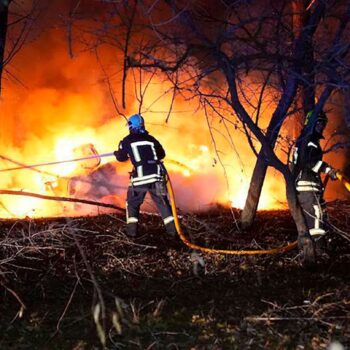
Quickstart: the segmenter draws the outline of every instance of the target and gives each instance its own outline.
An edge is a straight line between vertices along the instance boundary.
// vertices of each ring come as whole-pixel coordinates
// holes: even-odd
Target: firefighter
[[[175,236],[176,230],[174,219],[169,201],[167,195],[165,173],[165,168],[161,161],[165,156],[165,152],[159,141],[149,134],[145,128],[144,118],[139,114],[135,114],[128,118],[129,134],[119,144],[118,150],[114,152],[117,160],[123,162],[130,159],[133,165],[133,170],[130,177],[130,182],[127,193],[126,212],[126,235],[133,237],[137,235],[140,207],[144,200],[146,193],[149,192],[161,215],[167,232],[170,236]]]
[[[327,174],[332,180],[337,180],[336,170],[322,160],[323,154],[320,144],[320,140],[324,139],[323,132],[327,124],[327,115],[322,111],[317,115],[313,116],[311,111],[307,114],[304,128],[301,134],[297,140],[293,155],[293,174],[295,178],[296,188],[298,195],[299,202],[303,209],[309,232],[316,249],[316,254],[323,254],[325,246],[325,237],[326,233],[325,226],[325,214],[324,210],[325,204],[323,197],[324,187],[321,178],[321,173]]]

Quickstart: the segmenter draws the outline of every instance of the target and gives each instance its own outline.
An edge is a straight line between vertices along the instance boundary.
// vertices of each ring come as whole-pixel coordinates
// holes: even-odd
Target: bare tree
[[[14,0],[0,0],[0,96],[2,89],[2,79],[6,70],[5,68],[13,59],[23,46],[32,30],[36,18],[40,11],[36,0],[33,1],[29,9],[23,8],[23,4],[18,3]],[[6,72],[10,74],[9,71]]]
[[[279,101],[287,107],[282,109],[280,113],[273,115],[267,131],[269,137],[272,145],[276,142],[281,124],[281,116],[285,115],[293,100],[297,98],[296,104],[301,100],[302,107],[302,111],[306,113],[314,108],[315,90],[313,64],[313,43],[312,38],[325,11],[325,7],[322,3],[314,14],[313,18],[310,18],[310,11],[306,10],[309,2],[302,0],[296,0],[292,2],[292,29],[295,43],[294,58],[295,66],[290,68],[287,80],[289,84],[282,86],[284,92],[289,91],[289,98],[286,93]],[[262,153],[260,153],[255,166],[245,206],[242,212],[241,219],[243,228],[247,228],[251,226],[255,217],[268,165],[265,161]],[[297,136],[300,131],[300,124],[297,118],[294,119],[293,137]],[[298,98],[298,84],[301,84],[301,98]]]
[[[312,2],[313,7],[306,11],[305,2],[299,0],[295,2],[297,10],[301,12],[301,29],[296,29],[298,37],[296,37],[294,54],[295,66],[289,71],[291,86],[294,90],[293,94],[294,98],[298,84],[300,84],[302,89],[302,105],[304,113],[313,109],[315,100],[316,89],[321,87],[324,88],[322,101],[317,109],[320,110],[337,85],[341,89],[343,84],[348,85],[347,72],[345,72],[345,78],[343,67],[344,63],[343,58],[347,56],[349,43],[346,40],[345,30],[349,20],[349,3],[345,4],[338,16],[337,30],[335,31],[333,40],[329,40],[332,45],[325,48],[324,42],[319,46],[323,48],[322,56],[317,64],[314,59],[313,44],[313,38],[319,25],[321,20],[325,17],[327,9],[324,2],[320,1],[316,1]],[[258,203],[268,164],[264,160],[260,153],[255,167],[245,207],[242,213],[242,222],[243,226],[248,227],[252,224],[257,209]],[[273,115],[267,132],[272,144],[276,142],[281,123]],[[321,75],[325,73],[328,81],[316,84],[315,79],[316,74]],[[330,3],[328,5],[331,9],[336,3]],[[343,72],[338,75],[337,70]],[[274,119],[277,123],[273,123]],[[321,40],[325,41],[323,37]]]
[[[135,1],[129,8],[114,2],[109,24],[104,21],[102,29],[96,30],[100,42],[111,43],[123,51],[125,58],[124,70],[141,69],[151,73],[163,74],[173,85],[179,95],[197,97],[204,107],[211,109],[212,113],[226,122],[236,125],[237,120],[257,158],[246,206],[242,218],[243,224],[249,225],[254,218],[267,168],[271,166],[281,172],[286,182],[287,199],[300,236],[306,235],[307,230],[303,214],[298,203],[293,181],[287,162],[278,157],[276,143],[285,120],[296,115],[293,110],[302,95],[301,108],[305,111],[313,109],[315,114],[321,110],[335,88],[348,86],[348,67],[346,60],[349,49],[349,42],[346,35],[349,18],[350,1],[343,2],[316,0],[311,2],[299,0],[293,2],[268,0],[259,2],[222,0],[219,6],[211,2],[197,1],[183,3],[175,0],[167,0],[151,2],[139,2]],[[260,116],[263,103],[275,96],[273,103],[275,107],[266,130],[261,128]],[[256,104],[250,97],[247,90],[255,88]],[[319,102],[314,106],[316,93]]]
[[[10,1],[6,0],[0,0],[0,95],[1,93],[1,84],[4,66],[4,61],[5,49],[7,33],[8,19],[8,7],[10,3]]]

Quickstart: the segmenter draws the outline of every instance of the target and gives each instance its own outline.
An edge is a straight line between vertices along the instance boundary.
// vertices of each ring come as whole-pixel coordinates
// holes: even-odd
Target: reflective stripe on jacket
[[[125,161],[130,159],[134,167],[131,178],[132,185],[136,186],[155,182],[161,180],[162,176],[162,171],[160,163],[160,160],[165,157],[165,152],[162,146],[157,139],[145,132],[146,133],[132,133],[127,136],[120,142],[116,155],[117,161]]]
[[[296,187],[297,191],[302,192],[308,191],[317,192],[323,191],[323,186],[320,174],[323,172],[328,173],[331,169],[327,163],[322,160],[323,154],[319,139],[318,137],[311,135],[301,142],[299,144],[295,149],[293,155],[293,161],[296,174]]]

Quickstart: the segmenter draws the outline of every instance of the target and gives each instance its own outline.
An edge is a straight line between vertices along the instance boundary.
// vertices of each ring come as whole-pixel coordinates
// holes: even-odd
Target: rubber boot
[[[313,241],[309,233],[306,233],[302,235],[299,235],[298,240],[298,245],[299,249],[302,253],[302,264],[305,266],[311,266],[315,264],[316,260],[315,250]]]
[[[129,223],[126,225],[126,229],[125,232],[127,236],[131,237],[135,237],[137,235],[138,223]]]
[[[169,222],[169,223],[165,225],[166,231],[169,236],[174,237],[177,235],[177,231],[176,228],[175,223],[176,222],[173,221]]]
[[[327,250],[327,241],[325,235],[320,235],[318,236],[313,236],[314,243],[316,256],[318,257],[322,257],[326,258],[329,256]]]

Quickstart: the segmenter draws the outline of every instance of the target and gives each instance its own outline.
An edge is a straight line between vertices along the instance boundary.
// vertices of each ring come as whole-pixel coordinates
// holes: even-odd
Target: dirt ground
[[[306,269],[301,266],[297,249],[283,255],[261,256],[205,255],[191,251],[177,238],[166,237],[160,218],[143,213],[139,237],[130,240],[123,232],[123,214],[118,214],[66,219],[0,220],[0,276],[1,288],[0,349],[103,349],[102,341],[108,349],[328,349],[331,343],[350,348],[350,202],[333,202],[328,205],[331,222],[337,228],[329,235],[331,239],[329,256],[320,258],[314,268]],[[253,228],[247,232],[240,232],[235,222],[239,212],[219,207],[202,214],[184,215],[181,220],[184,229],[193,242],[209,247],[239,249],[259,249],[279,246],[296,239],[295,228],[288,211],[261,211]]]

